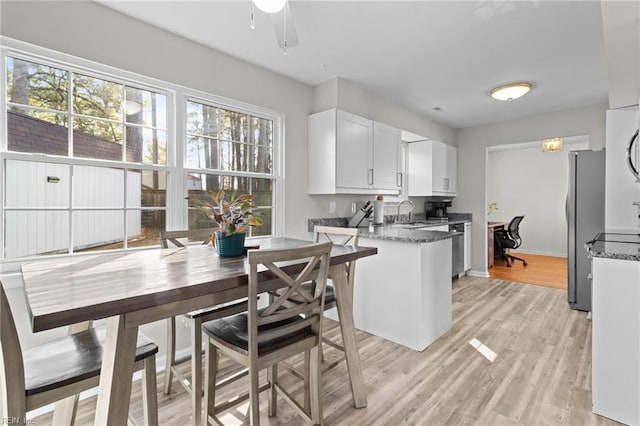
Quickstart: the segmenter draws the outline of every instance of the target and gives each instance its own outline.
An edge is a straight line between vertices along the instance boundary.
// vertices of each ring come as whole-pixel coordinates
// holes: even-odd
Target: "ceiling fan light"
[[[283,8],[287,0],[253,0],[254,5],[259,9],[264,12],[269,13],[273,13],[278,12],[283,9]]]
[[[563,139],[561,138],[553,138],[549,139],[544,139],[542,142],[542,151],[545,152],[555,152],[562,151],[563,149]]]
[[[504,101],[511,101],[521,97],[528,93],[532,87],[531,83],[525,82],[519,82],[505,85],[495,88],[491,92],[491,97],[497,100]]]

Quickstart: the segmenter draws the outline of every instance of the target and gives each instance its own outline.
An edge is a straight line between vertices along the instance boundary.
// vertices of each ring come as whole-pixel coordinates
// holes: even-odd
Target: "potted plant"
[[[236,196],[235,192],[228,196],[223,189],[217,192],[211,191],[205,192],[204,196],[194,197],[188,197],[191,203],[195,207],[206,217],[217,224],[219,228],[211,239],[220,257],[235,257],[243,254],[247,226],[261,226],[262,220],[259,213],[254,210],[253,194],[243,194]]]

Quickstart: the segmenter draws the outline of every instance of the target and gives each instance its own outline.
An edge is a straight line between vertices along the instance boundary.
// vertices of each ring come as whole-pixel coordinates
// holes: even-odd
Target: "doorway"
[[[487,270],[492,278],[565,289],[567,288],[567,226],[565,209],[568,184],[568,151],[589,149],[589,137],[585,136],[563,137],[563,150],[555,152],[542,152],[542,141],[537,141],[507,145],[487,147],[487,161],[486,198],[487,208],[494,202],[497,209],[491,213],[488,208],[487,222],[508,222],[514,217],[520,215],[525,216],[519,229],[523,244],[512,253],[527,260],[527,267],[521,261],[515,261],[510,268],[499,258],[494,258],[494,266]]]

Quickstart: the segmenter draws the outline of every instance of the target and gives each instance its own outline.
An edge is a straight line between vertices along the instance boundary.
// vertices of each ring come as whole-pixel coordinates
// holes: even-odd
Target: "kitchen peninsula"
[[[356,328],[419,351],[423,350],[452,327],[452,281],[451,274],[452,252],[452,234],[447,231],[428,230],[432,227],[442,228],[443,222],[436,223],[428,222],[411,224],[386,224],[372,229],[360,228],[360,245],[376,247],[379,253],[375,260],[361,259],[356,267],[354,297],[354,316]],[[313,231],[313,225],[346,226],[346,219],[311,219],[308,230]]]

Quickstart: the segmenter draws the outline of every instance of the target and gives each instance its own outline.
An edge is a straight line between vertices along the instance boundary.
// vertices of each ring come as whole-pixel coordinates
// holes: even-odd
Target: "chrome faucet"
[[[408,220],[410,223],[411,219],[411,213],[413,212],[414,208],[414,204],[411,200],[407,199],[401,201],[398,205],[398,209],[396,218],[395,222],[400,222],[400,210],[402,205],[406,203],[410,204],[410,210],[408,214]]]

